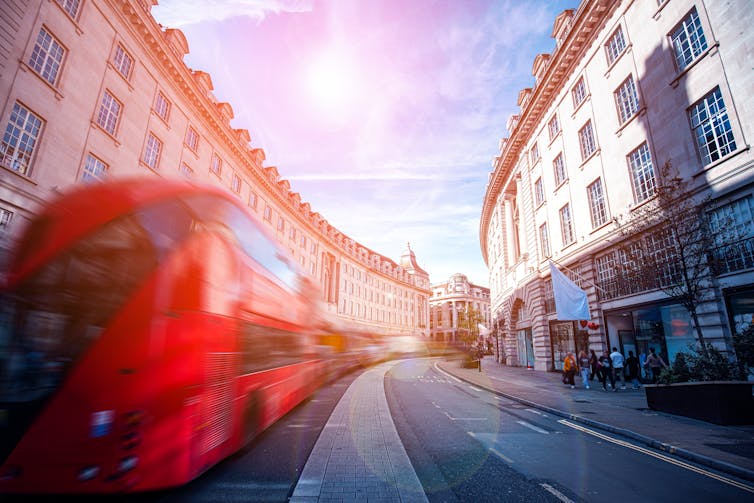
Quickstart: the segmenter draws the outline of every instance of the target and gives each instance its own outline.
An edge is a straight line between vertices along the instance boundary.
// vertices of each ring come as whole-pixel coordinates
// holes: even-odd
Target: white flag
[[[557,319],[562,321],[569,320],[590,320],[590,315],[586,292],[580,288],[560,271],[551,261],[550,267],[556,310]]]

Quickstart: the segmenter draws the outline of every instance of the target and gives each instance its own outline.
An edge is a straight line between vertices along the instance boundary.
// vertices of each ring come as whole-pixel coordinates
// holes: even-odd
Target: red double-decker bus
[[[184,484],[235,451],[313,392],[323,382],[324,362],[316,355],[312,322],[319,316],[313,287],[232,195],[218,189],[199,187],[185,182],[148,179],[122,181],[82,188],[49,205],[28,228],[15,251],[0,299],[0,492],[95,493],[148,490]]]

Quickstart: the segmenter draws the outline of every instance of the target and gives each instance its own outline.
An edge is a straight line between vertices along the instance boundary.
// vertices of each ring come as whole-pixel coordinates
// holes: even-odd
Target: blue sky
[[[182,29],[191,49],[185,60],[189,67],[210,73],[218,100],[231,102],[235,113],[232,127],[249,129],[253,146],[265,149],[266,166],[275,166],[296,192],[337,228],[364,245],[397,261],[408,241],[434,284],[459,271],[477,284],[488,285],[488,274],[479,247],[479,220],[486,183],[509,115],[518,112],[517,97],[520,90],[533,85],[531,66],[537,53],[553,51],[551,33],[555,17],[566,8],[577,8],[579,1],[425,0],[161,0],[152,13],[163,26]]]

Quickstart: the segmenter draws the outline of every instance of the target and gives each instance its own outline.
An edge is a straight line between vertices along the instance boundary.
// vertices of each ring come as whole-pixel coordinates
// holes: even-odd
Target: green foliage
[[[746,380],[750,374],[754,374],[754,326],[750,326],[747,330],[742,333],[738,333],[733,336],[733,344],[737,359],[736,364],[738,374],[737,378],[741,380]]]
[[[659,383],[668,384],[682,382],[721,381],[734,380],[738,375],[736,365],[731,363],[728,357],[709,344],[706,345],[706,356],[700,347],[689,346],[688,351],[678,353],[671,367],[664,369],[659,378]]]

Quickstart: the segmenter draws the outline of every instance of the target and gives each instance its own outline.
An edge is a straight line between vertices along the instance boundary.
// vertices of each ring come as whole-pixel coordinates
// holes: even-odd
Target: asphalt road
[[[443,372],[429,360],[411,360],[395,366],[386,377],[389,405],[401,439],[430,501],[591,501],[597,502],[614,501],[680,501],[754,501],[754,489],[748,484],[632,443],[626,439],[581,426],[476,388]]]

